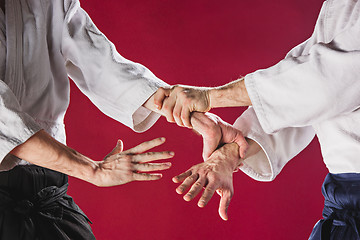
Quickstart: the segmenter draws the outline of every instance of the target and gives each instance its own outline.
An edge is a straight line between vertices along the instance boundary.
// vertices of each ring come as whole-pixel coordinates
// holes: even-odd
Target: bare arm
[[[173,156],[173,152],[164,152],[142,153],[164,143],[165,139],[161,138],[146,142],[126,151],[122,151],[123,146],[121,141],[119,141],[113,151],[106,156],[103,161],[95,161],[68,147],[57,141],[46,133],[45,131],[41,130],[30,138],[25,142],[12,150],[10,153],[31,163],[57,171],[61,172],[99,186],[109,186],[118,185],[137,180],[155,180],[161,178],[161,174],[151,173],[140,173],[143,172],[163,170],[171,167],[170,163],[161,163],[153,164],[148,162],[160,159],[167,159]]]
[[[244,79],[242,78],[229,83],[219,87],[210,88],[208,93],[210,106],[208,108],[229,107],[248,106],[252,105],[251,101],[249,97],[245,86]]]

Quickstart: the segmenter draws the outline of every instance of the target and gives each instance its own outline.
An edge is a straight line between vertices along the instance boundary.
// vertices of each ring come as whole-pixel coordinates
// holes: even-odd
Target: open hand
[[[123,144],[121,140],[119,140],[115,148],[105,157],[103,161],[99,162],[97,167],[95,176],[99,176],[95,180],[95,185],[100,186],[111,186],[124,184],[133,181],[140,181],[157,180],[161,178],[163,174],[155,173],[149,173],[147,172],[163,170],[170,168],[171,164],[170,162],[160,163],[150,163],[156,160],[172,158],[175,154],[169,151],[157,152],[145,152],[164,143],[166,138],[158,138],[153,140],[142,143],[128,150],[123,151]]]
[[[179,194],[184,194],[190,187],[190,189],[183,197],[185,201],[190,201],[193,199],[205,188],[201,197],[198,203],[199,208],[205,207],[212,197],[215,191],[219,194],[221,198],[219,206],[219,215],[224,220],[228,220],[227,210],[234,192],[232,175],[233,177],[233,172],[242,161],[239,156],[239,146],[235,143],[229,143],[231,144],[226,144],[214,152],[205,162],[195,165],[183,173],[173,178],[174,183],[178,183],[183,182],[177,187],[176,192]]]

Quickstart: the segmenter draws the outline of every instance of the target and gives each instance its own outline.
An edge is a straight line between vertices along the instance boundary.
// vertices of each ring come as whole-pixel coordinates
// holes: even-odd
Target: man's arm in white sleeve
[[[312,127],[290,128],[285,128],[275,133],[271,134],[265,133],[260,124],[252,107],[250,107],[236,120],[233,126],[238,129],[248,138],[254,141],[261,146],[262,150],[244,160],[243,165],[240,169],[248,175],[256,180],[263,181],[272,181],[280,172],[285,165],[289,161],[305,148],[311,141],[314,137],[315,133]]]
[[[62,52],[66,62],[67,71],[72,79],[83,93],[104,113],[114,119],[137,131],[144,131],[154,124],[159,115],[143,107],[142,106],[151,95],[160,87],[169,86],[159,79],[148,69],[142,65],[126,59],[119,54],[115,47],[95,25],[89,16],[80,6],[79,1],[75,0],[65,1],[65,13],[62,46]]]
[[[0,163],[9,152],[19,145],[23,143],[36,133],[41,129],[35,122],[32,117],[27,114],[23,112],[20,106],[16,97],[9,87],[2,81],[0,79]]]

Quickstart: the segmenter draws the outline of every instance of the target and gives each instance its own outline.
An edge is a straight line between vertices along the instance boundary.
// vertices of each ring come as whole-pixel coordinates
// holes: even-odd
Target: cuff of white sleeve
[[[24,113],[19,113],[13,118],[9,117],[4,125],[0,127],[0,163],[4,159],[6,155],[14,149],[14,148],[28,140],[29,138],[42,129],[28,114]]]
[[[258,181],[271,181],[275,178],[276,174],[274,171],[272,161],[271,163],[272,156],[274,156],[273,152],[269,146],[267,146],[266,141],[262,139],[262,135],[256,131],[256,128],[261,128],[258,124],[255,113],[250,109],[244,112],[242,116],[237,119],[234,124],[233,127],[240,130],[243,134],[246,137],[253,140],[258,143],[262,150],[252,156],[245,159],[242,166],[240,168],[243,172],[252,178]]]
[[[266,133],[270,134],[274,132],[274,129],[272,128],[262,105],[261,98],[257,91],[256,82],[256,78],[257,72],[253,72],[255,73],[247,74],[244,79],[244,80],[247,92],[252,104],[252,106],[254,110],[262,128]]]
[[[134,108],[132,112],[131,126],[134,131],[139,132],[143,132],[147,130],[152,126],[154,125],[161,115],[154,112],[142,106],[157,90],[158,88],[163,87],[168,87],[169,85],[164,82],[160,80],[156,79],[156,81],[153,80],[149,81],[150,84],[144,86],[141,93],[139,93],[139,97],[133,103]]]

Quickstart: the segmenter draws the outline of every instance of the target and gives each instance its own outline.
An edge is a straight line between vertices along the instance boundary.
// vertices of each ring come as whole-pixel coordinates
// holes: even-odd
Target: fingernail
[[[170,154],[168,155],[174,156],[176,154],[172,151],[168,153]]]
[[[161,137],[160,140],[163,142],[166,140],[165,137]]]
[[[173,165],[169,162],[166,162],[165,164],[166,166],[170,166]]]

